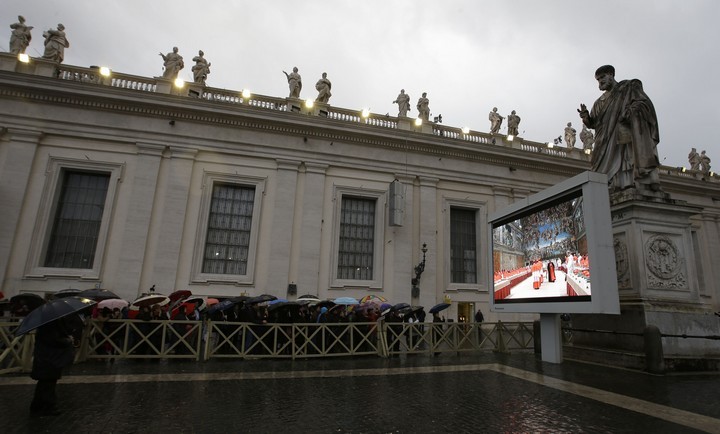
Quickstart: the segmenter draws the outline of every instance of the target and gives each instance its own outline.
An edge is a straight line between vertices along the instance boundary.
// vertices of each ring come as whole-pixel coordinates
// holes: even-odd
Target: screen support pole
[[[555,313],[540,313],[540,320],[541,342],[541,349],[542,361],[559,364],[563,362],[561,328],[561,322],[560,315]]]

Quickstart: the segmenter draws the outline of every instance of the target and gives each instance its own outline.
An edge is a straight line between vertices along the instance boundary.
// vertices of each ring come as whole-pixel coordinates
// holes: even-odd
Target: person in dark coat
[[[42,326],[37,330],[35,344],[31,378],[37,381],[34,396],[30,408],[31,415],[41,416],[50,415],[57,415],[61,412],[57,408],[56,384],[61,377],[63,368],[72,364],[74,359],[74,345],[76,341],[77,324],[82,322],[77,315],[72,315],[73,318],[65,317]]]

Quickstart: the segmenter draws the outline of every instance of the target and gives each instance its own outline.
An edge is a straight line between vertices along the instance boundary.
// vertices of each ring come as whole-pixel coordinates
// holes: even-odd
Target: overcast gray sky
[[[526,139],[544,142],[561,135],[568,121],[580,131],[581,122],[576,111],[582,101],[590,106],[600,94],[593,73],[599,65],[614,64],[617,79],[640,78],[657,111],[660,133],[659,155],[664,165],[688,166],[687,155],[691,147],[708,151],[714,169],[720,168],[720,145],[713,135],[720,115],[718,106],[720,67],[717,45],[720,40],[720,0],[608,0],[418,1],[278,0],[189,2],[182,0],[74,0],[65,2],[45,0],[3,0],[1,23],[6,30],[0,34],[0,47],[7,52],[11,25],[21,13],[35,29],[28,54],[39,57],[43,51],[42,31],[63,22],[70,45],[65,54],[65,64],[81,66],[102,65],[119,72],[148,77],[162,75],[160,52],[167,53],[177,45],[186,65],[180,76],[191,82],[191,59],[201,48],[212,65],[207,85],[285,98],[289,92],[283,71],[297,66],[303,79],[302,99],[317,96],[314,85],[324,71],[333,84],[330,105],[353,109],[371,108],[371,112],[397,114],[397,106],[391,103],[403,87],[411,97],[411,116],[416,116],[415,103],[422,92],[427,92],[433,117],[441,114],[446,125],[489,131],[488,113],[495,105],[504,117],[514,109],[522,119],[519,130]]]

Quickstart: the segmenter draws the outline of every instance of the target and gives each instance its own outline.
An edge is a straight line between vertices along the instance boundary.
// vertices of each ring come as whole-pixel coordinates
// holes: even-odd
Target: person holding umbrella
[[[74,359],[74,349],[77,345],[83,328],[83,320],[79,312],[92,308],[96,303],[86,298],[68,297],[50,301],[34,310],[28,315],[16,329],[14,335],[20,336],[37,329],[35,340],[31,378],[37,380],[35,392],[30,408],[31,415],[35,416],[56,415],[60,413],[57,408],[56,385],[62,374],[62,369],[72,363]]]

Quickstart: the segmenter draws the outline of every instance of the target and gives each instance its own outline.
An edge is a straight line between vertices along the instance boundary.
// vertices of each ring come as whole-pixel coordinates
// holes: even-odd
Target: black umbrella
[[[407,310],[411,309],[411,306],[409,304],[405,303],[400,303],[393,305],[393,307],[389,310],[394,311],[400,311]]]
[[[53,300],[41,306],[33,311],[26,317],[15,331],[15,335],[19,336],[29,332],[51,322],[72,314],[77,313],[96,304],[96,302],[87,298],[71,297],[67,297]]]
[[[70,289],[65,289],[58,291],[52,295],[55,298],[61,298],[74,296],[78,296],[81,291],[82,293],[82,290],[69,288]]]
[[[16,316],[24,316],[45,303],[45,299],[37,294],[31,293],[22,293],[14,296],[10,299],[12,314]]]
[[[276,303],[268,305],[268,311],[271,312],[276,310],[291,309],[299,309],[301,305],[302,304],[297,302],[291,301],[284,301]]]
[[[108,299],[122,298],[111,291],[104,289],[97,289],[89,289],[81,291],[77,296],[83,298],[88,298],[97,301]]]
[[[256,304],[271,301],[277,299],[277,297],[272,295],[267,294],[263,294],[258,296],[252,297],[244,301],[245,304]]]
[[[429,313],[434,314],[432,313],[437,313],[446,309],[451,305],[447,303],[439,303],[431,308],[429,311]]]

